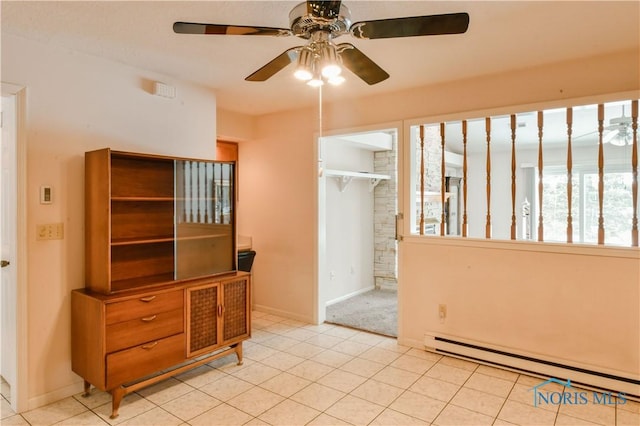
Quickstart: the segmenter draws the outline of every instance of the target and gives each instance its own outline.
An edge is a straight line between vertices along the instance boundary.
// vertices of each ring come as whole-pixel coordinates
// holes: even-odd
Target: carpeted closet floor
[[[397,337],[397,292],[393,290],[374,289],[343,301],[327,306],[326,311],[326,322],[393,337]]]

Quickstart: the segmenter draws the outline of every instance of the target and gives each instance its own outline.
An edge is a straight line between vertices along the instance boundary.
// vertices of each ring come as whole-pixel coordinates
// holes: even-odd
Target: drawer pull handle
[[[158,343],[157,341],[150,344],[142,346],[142,349],[149,350],[154,348]]]
[[[151,315],[153,316],[141,318],[141,321],[146,322],[150,322],[156,319],[157,315]]]
[[[140,298],[140,301],[144,302],[148,302],[147,303],[152,301],[157,297],[154,295],[150,296]]]

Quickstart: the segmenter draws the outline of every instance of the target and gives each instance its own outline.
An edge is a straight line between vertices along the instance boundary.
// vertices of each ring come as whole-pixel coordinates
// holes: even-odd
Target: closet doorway
[[[398,128],[380,129],[325,136],[318,141],[318,155],[321,172],[318,185],[319,227],[318,298],[319,322],[333,323],[397,338],[397,251],[396,230],[397,200]]]

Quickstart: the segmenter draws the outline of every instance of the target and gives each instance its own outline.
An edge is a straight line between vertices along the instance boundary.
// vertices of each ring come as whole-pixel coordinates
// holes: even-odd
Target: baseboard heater
[[[640,401],[640,377],[633,377],[622,374],[618,371],[599,371],[590,366],[571,365],[565,361],[546,359],[539,355],[534,355],[503,348],[485,343],[438,333],[426,333],[424,343],[427,350],[441,354],[469,360],[534,376],[546,378],[552,377],[563,380],[571,379],[571,383],[588,388],[605,392],[620,393],[625,393],[628,399]]]

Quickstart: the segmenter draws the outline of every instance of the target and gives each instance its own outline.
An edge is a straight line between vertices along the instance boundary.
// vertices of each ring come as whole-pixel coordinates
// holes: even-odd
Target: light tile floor
[[[6,384],[2,384],[1,425],[306,425],[532,425],[640,425],[640,403],[628,401],[623,405],[533,405],[532,387],[540,383],[540,379],[398,345],[395,339],[332,325],[310,325],[254,311],[252,339],[245,343],[245,363],[237,367],[234,354],[124,397],[117,420],[109,420],[111,395],[95,390],[88,399],[79,394],[20,415],[13,412],[6,398]],[[563,391],[562,386],[551,384],[548,390]]]

